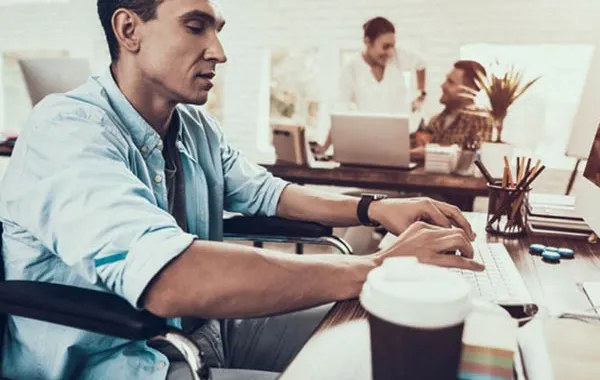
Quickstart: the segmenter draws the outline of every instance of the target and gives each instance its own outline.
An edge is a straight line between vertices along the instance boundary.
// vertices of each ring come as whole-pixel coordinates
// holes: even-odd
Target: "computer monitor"
[[[47,59],[20,59],[19,64],[25,80],[33,107],[46,96],[55,93],[63,93],[71,90],[86,82],[90,74],[89,62],[84,59],[62,58],[51,58]]]
[[[593,231],[600,236],[600,124],[596,132],[590,153],[589,154],[582,181],[578,186],[576,194],[576,211],[582,216]]]

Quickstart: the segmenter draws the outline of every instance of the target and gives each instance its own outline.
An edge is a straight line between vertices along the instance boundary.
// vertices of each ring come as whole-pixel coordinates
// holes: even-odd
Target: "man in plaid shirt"
[[[487,112],[476,108],[473,102],[473,97],[480,89],[476,81],[477,71],[486,72],[482,65],[474,61],[461,60],[455,63],[453,68],[447,76],[445,81],[442,85],[442,96],[439,102],[445,105],[445,109],[440,113],[432,118],[424,130],[419,131],[411,136],[411,159],[416,160],[424,160],[425,143],[435,143],[443,145],[457,144],[464,149],[478,149],[481,143],[492,139],[493,123]]]

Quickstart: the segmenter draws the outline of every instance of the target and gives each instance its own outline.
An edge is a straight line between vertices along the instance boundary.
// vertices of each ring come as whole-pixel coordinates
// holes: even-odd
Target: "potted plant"
[[[494,123],[494,127],[496,131],[495,143],[502,143],[502,133],[504,125],[504,120],[507,115],[509,107],[531,87],[540,77],[534,79],[526,82],[523,81],[523,72],[515,69],[514,64],[507,67],[504,71],[497,60],[494,66],[490,68],[487,75],[481,72],[477,72],[476,82],[486,95],[489,102],[486,106],[488,112]]]

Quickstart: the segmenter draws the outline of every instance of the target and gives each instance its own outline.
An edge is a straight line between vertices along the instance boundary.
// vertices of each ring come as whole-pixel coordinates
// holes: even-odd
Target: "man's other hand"
[[[474,240],[476,236],[470,224],[459,209],[455,206],[428,198],[413,198],[409,199],[385,199],[371,204],[369,210],[369,218],[379,223],[388,231],[398,236],[414,223],[421,221],[437,226],[446,228],[455,227],[464,231],[465,235],[470,241]]]
[[[445,267],[453,267],[477,271],[481,271],[485,269],[484,265],[473,260],[474,254],[470,236],[462,229],[458,228],[447,228],[434,226],[424,222],[415,222],[400,235],[392,246],[374,255],[381,262],[386,258],[408,256],[415,256],[421,262],[427,264]],[[456,255],[457,251],[461,255]]]

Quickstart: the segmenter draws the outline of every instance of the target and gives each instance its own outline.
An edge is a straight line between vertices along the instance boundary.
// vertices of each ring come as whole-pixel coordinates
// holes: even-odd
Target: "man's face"
[[[396,42],[395,33],[387,33],[381,35],[372,41],[367,38],[366,37],[365,41],[367,48],[366,52],[369,57],[380,66],[385,66],[388,60],[395,55],[395,48]]]
[[[217,4],[211,0],[165,0],[158,6],[156,18],[140,25],[140,49],[135,58],[135,63],[143,74],[143,79],[153,85],[161,95],[174,102],[204,105],[208,98],[208,94],[213,85],[212,79],[216,73],[216,65],[226,61],[226,57],[218,36],[225,23]]]
[[[447,106],[454,104],[459,104],[465,101],[458,95],[463,92],[460,86],[464,84],[464,71],[460,69],[454,68],[447,74],[445,82],[441,85],[442,94],[439,102]]]

